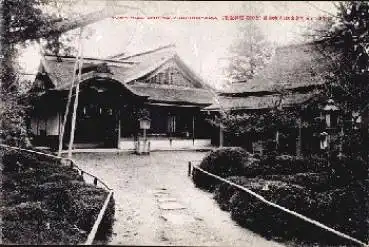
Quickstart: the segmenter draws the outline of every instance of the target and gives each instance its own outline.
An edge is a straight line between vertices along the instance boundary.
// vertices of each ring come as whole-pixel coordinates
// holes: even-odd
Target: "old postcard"
[[[369,238],[369,180],[368,176],[369,152],[369,57],[368,53],[369,3],[356,1],[340,2],[285,1],[273,2],[205,1],[35,0],[1,0],[0,162],[1,172],[1,244],[69,244],[208,246],[367,246]]]

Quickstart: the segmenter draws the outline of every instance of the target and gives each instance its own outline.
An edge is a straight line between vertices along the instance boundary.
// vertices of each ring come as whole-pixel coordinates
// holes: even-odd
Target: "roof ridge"
[[[278,46],[274,49],[279,50],[292,48],[299,47],[312,45],[316,45],[322,42],[323,41],[317,40],[313,40],[315,41],[311,41],[295,44],[290,44],[279,46]]]
[[[116,59],[105,58],[87,57],[86,58],[84,55],[83,60],[92,60],[104,62],[110,62],[126,64],[134,64],[134,62],[128,61],[123,61]],[[43,56],[45,58],[46,56],[49,57],[69,59],[75,59],[76,57],[77,56],[67,55],[59,56],[51,54],[42,54],[42,58]],[[67,60],[65,61],[70,61],[68,60]]]
[[[160,84],[148,83],[141,82],[137,82],[134,84],[130,86],[137,87],[135,86],[139,87],[143,86],[153,88],[160,88],[164,89],[177,88],[183,90],[195,90],[204,91],[208,91],[207,89],[203,88],[189,87],[178,85],[174,85]]]
[[[117,57],[122,56],[124,56],[124,53],[121,53],[113,56],[109,56],[109,58],[113,59],[114,58],[119,60],[131,58],[147,54],[156,52],[157,51],[172,47],[174,48],[177,46],[173,43],[171,43],[166,45],[158,47],[157,48],[142,52],[134,54],[128,56],[122,57],[118,59]]]

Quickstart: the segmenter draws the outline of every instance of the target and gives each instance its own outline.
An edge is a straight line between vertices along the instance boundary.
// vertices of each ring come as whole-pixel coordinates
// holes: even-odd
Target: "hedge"
[[[4,204],[3,215],[3,238],[3,243],[8,244],[78,244],[84,242],[95,221],[108,193],[103,189],[85,183],[77,171],[66,166],[62,166],[59,162],[51,157],[44,157],[34,154],[12,150],[4,153],[3,158],[3,191]],[[114,218],[114,201],[112,197],[101,226],[96,236],[96,240],[108,240]]]
[[[211,173],[215,174],[219,176],[224,177],[240,174],[244,171],[244,166],[248,164],[251,160],[251,154],[239,147],[226,147],[222,148],[219,148],[210,152],[210,154],[205,157],[200,164],[199,167]],[[217,183],[217,180],[206,175],[200,172],[195,169],[192,177],[195,184],[198,187],[212,191]]]
[[[273,202],[311,218],[358,239],[364,242],[368,241],[369,218],[368,213],[369,203],[368,194],[369,186],[367,168],[365,162],[356,157],[350,157],[332,158],[329,163],[324,157],[312,156],[314,157],[301,158],[288,155],[270,155],[257,158],[240,148],[222,148],[212,152],[201,162],[200,167],[209,172],[225,178],[235,183],[250,189]],[[320,244],[348,244],[352,247],[353,243],[301,220],[280,210],[270,206],[228,184],[215,179],[194,169],[193,174],[193,180],[196,186],[215,192],[214,197],[221,209],[231,212],[232,218],[240,224],[268,238],[272,237],[287,240],[297,239]]]
[[[233,176],[226,179],[250,189],[266,198],[266,199],[311,218],[363,241],[368,239],[368,218],[367,208],[369,207],[368,198],[368,183],[364,184],[354,183],[348,186],[337,189],[324,191],[317,193],[294,183],[256,178],[252,178]],[[313,241],[321,243],[337,244],[342,243],[343,239],[318,228],[278,209],[271,207],[252,196],[226,183],[221,183],[216,188],[214,197],[222,209],[231,212],[232,218],[241,225],[246,227],[266,237],[277,237],[290,240],[295,238],[305,241]],[[306,232],[312,233],[306,236]]]

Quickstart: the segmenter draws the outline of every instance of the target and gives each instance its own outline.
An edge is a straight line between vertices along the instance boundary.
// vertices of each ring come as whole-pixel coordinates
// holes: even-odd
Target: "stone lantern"
[[[338,121],[338,116],[337,111],[338,113],[339,109],[335,104],[334,100],[333,99],[329,99],[323,109],[324,115],[325,116],[326,128],[328,129],[336,126]]]
[[[323,111],[324,116],[326,125],[326,130],[321,133],[320,135],[321,139],[320,144],[320,148],[323,150],[327,150],[328,165],[330,163],[331,139],[331,134],[332,136],[331,130],[337,127],[338,123],[338,113],[339,109],[335,104],[334,100],[330,98],[327,102],[328,103],[324,106]]]
[[[140,154],[143,153],[149,153],[150,151],[149,149],[150,143],[147,142],[147,134],[146,136],[147,129],[150,129],[151,123],[151,119],[148,117],[143,117],[138,119],[139,121],[140,129],[144,130],[143,131],[143,142],[142,149],[139,141],[138,142],[137,149],[136,152]]]

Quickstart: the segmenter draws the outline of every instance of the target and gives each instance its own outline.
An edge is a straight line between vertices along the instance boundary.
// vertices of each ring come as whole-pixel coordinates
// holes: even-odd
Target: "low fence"
[[[249,189],[234,183],[221,177],[214,174],[208,172],[204,170],[194,163],[198,163],[200,161],[190,161],[188,164],[188,176],[191,177],[193,173],[194,169],[195,169],[205,174],[237,188],[247,193],[256,198],[262,202],[268,205],[278,209],[296,217],[302,220],[318,227],[345,239],[352,241],[360,245],[364,246],[369,247],[369,244],[361,241],[344,233],[343,233],[323,224],[315,220],[310,218],[291,210],[270,201],[266,199],[262,196],[256,193]]]
[[[108,194],[101,209],[100,210],[97,218],[94,223],[93,227],[88,235],[87,240],[82,245],[91,245],[94,240],[99,226],[105,214],[108,205],[110,200],[113,195],[113,190],[103,181],[99,178],[92,174],[83,170],[77,166],[76,162],[72,159],[62,157],[58,157],[54,155],[48,154],[42,152],[15,147],[10,146],[2,144],[0,144],[0,147],[6,149],[16,150],[24,152],[31,153],[42,156],[51,158],[59,161],[61,165],[68,166],[72,169],[78,170],[80,174],[84,179],[87,184],[86,178],[91,178],[91,182],[96,186],[100,186],[108,191]]]

